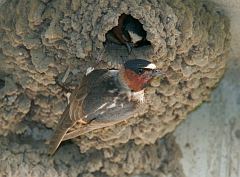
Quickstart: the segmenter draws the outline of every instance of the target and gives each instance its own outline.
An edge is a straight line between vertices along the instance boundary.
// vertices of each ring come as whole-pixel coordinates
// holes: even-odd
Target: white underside
[[[136,92],[132,92],[131,97],[132,95],[132,99],[137,101],[141,103],[145,102],[144,101],[144,90],[143,90]]]

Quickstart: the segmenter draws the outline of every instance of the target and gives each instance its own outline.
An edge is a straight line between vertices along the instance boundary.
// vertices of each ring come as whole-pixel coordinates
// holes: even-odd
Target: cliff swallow
[[[155,76],[161,75],[160,71],[157,69],[155,64],[143,59],[132,59],[134,60],[129,60],[123,64],[119,70],[110,69],[112,70],[104,69],[88,70],[81,83],[73,92],[70,97],[70,101],[61,118],[58,124],[49,146],[49,153],[54,154],[61,142],[73,138],[91,131],[113,125],[126,120],[133,116],[136,112],[139,105],[144,99],[144,89]]]
[[[145,45],[150,45],[150,43],[146,38],[147,34],[145,30],[143,29],[143,25],[136,19],[134,18],[130,15],[122,14],[119,18],[118,22],[118,26],[114,27],[106,34],[106,37],[109,41],[117,44],[126,45],[127,48],[129,53],[130,53],[133,47],[139,47]]]

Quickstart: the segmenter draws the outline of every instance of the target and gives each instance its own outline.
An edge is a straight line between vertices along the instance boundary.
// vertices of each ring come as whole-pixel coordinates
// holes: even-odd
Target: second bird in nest
[[[113,27],[106,35],[106,40],[112,42],[116,44],[124,45],[127,47],[129,54],[132,50],[132,48],[136,47],[140,47],[146,45],[150,45],[151,43],[146,39],[147,33],[144,29],[142,24],[138,20],[134,18],[131,15],[123,14],[119,17],[118,24],[118,26]]]

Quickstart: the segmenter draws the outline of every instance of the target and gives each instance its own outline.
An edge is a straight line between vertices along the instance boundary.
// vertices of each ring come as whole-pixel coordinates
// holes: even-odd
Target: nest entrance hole
[[[125,61],[129,59],[136,58],[146,58],[146,53],[149,53],[149,51],[152,51],[152,47],[151,42],[147,40],[147,31],[144,30],[143,25],[139,20],[130,15],[124,14],[123,14],[119,17],[118,21],[118,25],[113,27],[112,29],[107,32],[105,36],[106,40],[104,43],[105,52],[106,52],[108,60],[112,63],[116,64],[120,64]]]

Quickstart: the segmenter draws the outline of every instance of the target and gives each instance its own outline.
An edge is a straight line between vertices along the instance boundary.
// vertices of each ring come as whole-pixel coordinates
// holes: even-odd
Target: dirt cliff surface
[[[78,1],[20,0],[22,1],[13,0],[4,2],[0,7],[0,120],[1,150],[0,158],[3,162],[0,167],[0,174],[7,175],[29,174],[31,176],[37,176],[41,173],[56,176],[62,175],[79,176],[133,176],[139,174],[145,175],[160,176],[160,172],[166,174],[171,171],[169,164],[164,168],[164,159],[169,162],[171,147],[161,143],[169,140],[158,140],[172,130],[186,117],[187,113],[193,110],[204,101],[208,99],[210,93],[224,73],[229,44],[229,28],[228,19],[210,3],[190,0],[183,1],[173,0],[158,1],[154,0],[126,1],[112,1],[108,0],[92,1]],[[146,102],[143,108],[143,115],[131,119],[127,122],[86,134],[74,140],[79,146],[82,153],[79,153],[76,147],[70,144],[65,145],[54,157],[47,157],[45,143],[49,138],[67,104],[66,94],[77,86],[89,66],[95,66],[99,68],[108,68],[115,67],[124,59],[130,59],[134,57],[145,58],[152,61],[168,75],[162,80],[155,80],[146,92]],[[151,42],[151,46],[136,48],[129,56],[125,47],[119,47],[109,44],[104,45],[106,33],[117,25],[119,16],[124,13],[130,14],[141,22],[147,33],[147,40]],[[99,65],[95,64],[100,60]],[[163,151],[166,155],[162,156]]]

